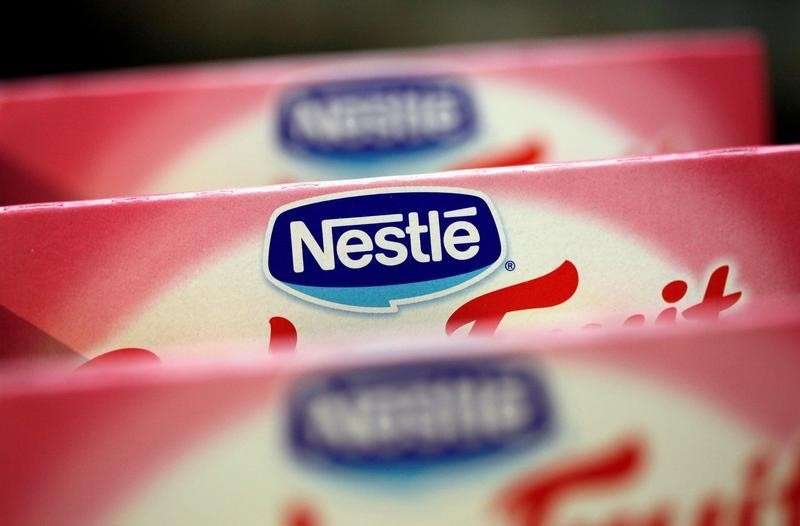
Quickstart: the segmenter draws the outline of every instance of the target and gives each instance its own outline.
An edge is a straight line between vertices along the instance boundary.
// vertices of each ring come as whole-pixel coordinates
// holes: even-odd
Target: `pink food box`
[[[421,345],[408,338],[393,351],[343,348],[338,352],[232,360],[138,368],[109,368],[58,375],[51,373],[8,373],[0,384],[0,479],[5,483],[0,502],[4,525],[205,525],[348,526],[366,524],[539,526],[568,524],[723,525],[797,525],[800,520],[800,352],[800,307],[785,304],[782,312],[766,314],[764,308],[717,324],[576,333],[445,345]]]
[[[315,348],[338,340],[396,341],[420,333],[439,340],[508,333],[516,329],[539,330],[687,324],[723,318],[758,298],[800,293],[800,230],[796,227],[800,197],[800,147],[784,146],[457,172],[184,194],[0,207],[0,329],[5,337],[0,348],[3,358],[33,359],[59,357],[76,364],[120,348],[143,348],[165,360],[218,353]]]
[[[254,186],[295,181],[340,179],[430,172],[459,168],[474,168],[766,144],[770,142],[763,52],[760,39],[749,31],[662,34],[305,57],[19,81],[0,85],[0,204],[51,201]]]

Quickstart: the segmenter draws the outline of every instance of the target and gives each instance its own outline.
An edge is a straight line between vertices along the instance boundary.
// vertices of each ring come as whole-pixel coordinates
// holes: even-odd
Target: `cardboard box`
[[[278,186],[259,189],[18,206],[0,208],[0,296],[4,358],[38,359],[59,356],[76,364],[118,348],[144,348],[167,360],[206,354],[316,347],[338,340],[401,341],[413,333],[442,339],[505,333],[515,328],[543,331],[597,326],[688,324],[725,317],[755,299],[800,292],[800,231],[796,227],[800,188],[800,147],[787,146],[448,173],[435,175]]]
[[[420,344],[410,337],[388,350],[340,348],[339,352],[225,361],[138,368],[110,368],[66,374],[19,372],[0,383],[0,479],[7,483],[0,497],[4,525],[116,524],[120,525],[197,524],[352,526],[357,524],[414,525],[687,524],[795,524],[800,510],[800,404],[800,322],[798,305],[785,304],[777,315],[764,308],[716,324],[573,334],[445,345]]]
[[[276,183],[432,172],[460,168],[475,168],[767,144],[770,140],[763,51],[760,39],[751,32],[701,32],[503,44],[294,58],[41,79],[8,83],[0,86],[0,204],[54,201],[255,186]]]

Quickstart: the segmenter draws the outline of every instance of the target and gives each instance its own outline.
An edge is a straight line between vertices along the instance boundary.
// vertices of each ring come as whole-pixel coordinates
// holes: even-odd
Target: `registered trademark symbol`
[[[513,260],[510,260],[506,261],[504,266],[507,271],[514,271],[514,270],[516,267],[516,265],[514,261]]]

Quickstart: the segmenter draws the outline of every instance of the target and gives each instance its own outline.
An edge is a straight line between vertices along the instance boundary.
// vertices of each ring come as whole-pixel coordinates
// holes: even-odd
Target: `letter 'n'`
[[[322,270],[333,270],[335,265],[335,257],[334,253],[332,228],[327,224],[327,221],[322,221],[322,248],[319,244],[303,221],[291,221],[290,226],[291,248],[292,253],[293,271],[301,274],[304,270],[304,258],[303,247],[304,245]]]

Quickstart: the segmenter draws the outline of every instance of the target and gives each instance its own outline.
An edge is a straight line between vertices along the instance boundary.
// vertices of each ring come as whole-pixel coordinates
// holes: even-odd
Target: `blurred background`
[[[7,79],[61,73],[307,53],[422,46],[457,43],[679,29],[750,27],[760,29],[768,44],[777,143],[800,142],[800,0],[683,0],[597,1],[514,0],[495,2],[472,0],[357,0],[337,2],[321,0],[238,0],[231,2],[142,0],[131,2],[79,0],[53,3],[15,2],[4,7],[0,78]]]

